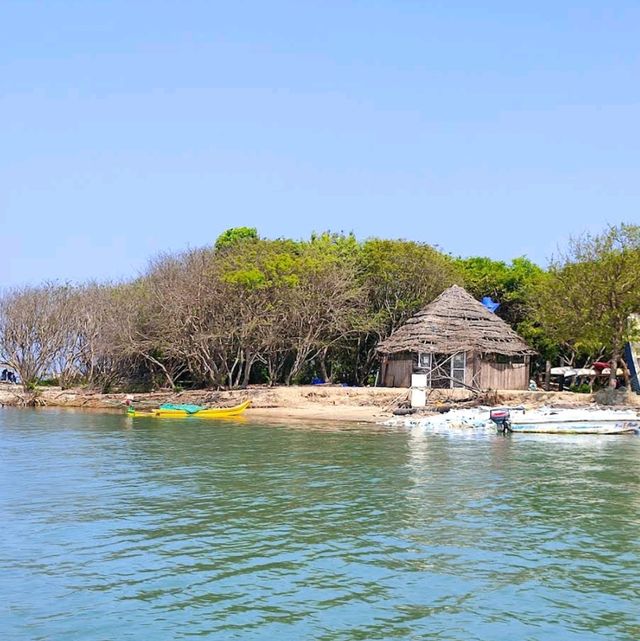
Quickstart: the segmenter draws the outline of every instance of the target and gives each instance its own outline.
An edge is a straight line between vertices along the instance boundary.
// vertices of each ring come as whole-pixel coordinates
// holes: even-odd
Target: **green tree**
[[[228,229],[221,234],[220,234],[215,243],[215,250],[221,250],[234,245],[239,242],[246,240],[256,240],[259,238],[258,233],[256,228],[252,227],[241,226]]]
[[[354,378],[360,385],[368,380],[377,365],[376,345],[402,324],[411,316],[431,301],[450,285],[460,280],[459,272],[453,260],[428,244],[404,240],[390,240],[373,238],[363,242],[357,257],[358,272],[366,300],[366,314],[360,318],[361,329],[353,349],[355,353],[349,357],[354,364]]]
[[[556,341],[584,350],[606,350],[611,358],[610,384],[614,384],[618,363],[626,370],[622,356],[624,344],[635,337],[635,330],[629,316],[640,311],[640,226],[621,224],[609,228],[600,235],[585,235],[571,240],[567,250],[551,263],[548,276],[538,291],[537,313],[540,324]]]
[[[510,264],[502,261],[493,260],[487,257],[472,257],[457,259],[456,263],[461,272],[465,288],[478,300],[488,295],[501,304],[497,312],[500,317],[517,329],[519,324],[526,320],[530,314],[532,294],[538,281],[543,277],[544,270],[525,257],[519,257],[512,260]]]
[[[291,383],[315,362],[325,377],[329,377],[327,359],[330,351],[353,332],[357,309],[362,306],[364,299],[355,273],[355,254],[359,246],[352,236],[325,233],[312,236],[311,241],[267,240],[240,244],[227,252],[222,260],[222,278],[236,290],[235,300],[254,300],[252,308],[256,315],[257,340],[254,355],[266,368],[269,381]]]

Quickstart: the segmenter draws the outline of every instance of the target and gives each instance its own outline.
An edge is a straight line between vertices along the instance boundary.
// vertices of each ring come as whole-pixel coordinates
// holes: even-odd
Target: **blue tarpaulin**
[[[491,297],[487,296],[486,296],[482,298],[481,302],[483,306],[493,313],[495,313],[498,308],[499,308],[500,304],[500,303],[493,301]]]
[[[205,408],[202,406],[190,404],[175,404],[168,403],[160,405],[160,409],[177,410],[184,411],[189,414],[194,414]]]
[[[630,384],[633,391],[640,394],[640,343],[634,343],[626,342],[624,349],[624,355],[630,374]]]

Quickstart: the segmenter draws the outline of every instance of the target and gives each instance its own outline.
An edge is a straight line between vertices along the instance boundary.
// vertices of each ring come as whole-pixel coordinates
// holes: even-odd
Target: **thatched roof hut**
[[[411,318],[377,347],[378,351],[383,357],[383,384],[394,386],[408,386],[411,373],[435,369],[435,359],[442,374],[444,364],[451,362],[445,368],[453,386],[480,386],[504,389],[527,388],[529,356],[535,353],[507,323],[486,308],[461,287],[454,285],[446,290],[431,303]],[[515,364],[528,366],[517,376],[484,376],[482,363],[493,363],[492,368],[496,365],[510,365],[499,369],[513,370]],[[388,365],[395,361],[395,366]]]
[[[425,352],[449,354],[464,351],[476,351],[506,355],[523,355],[535,353],[507,323],[487,309],[460,286],[452,285],[432,302],[415,315],[376,348],[380,353],[387,354],[402,352]]]

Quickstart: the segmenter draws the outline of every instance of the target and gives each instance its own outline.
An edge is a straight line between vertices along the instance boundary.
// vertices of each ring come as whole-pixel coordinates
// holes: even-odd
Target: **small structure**
[[[624,349],[624,357],[629,373],[631,389],[638,394],[640,394],[640,341],[626,342]],[[632,327],[636,334],[640,334],[640,314],[632,314],[629,319]]]
[[[530,358],[535,353],[509,325],[486,308],[461,287],[455,285],[445,290],[441,295],[410,319],[376,348],[382,357],[381,384],[388,387],[411,387],[412,374],[426,375],[426,387],[431,388],[513,389],[528,390]]]

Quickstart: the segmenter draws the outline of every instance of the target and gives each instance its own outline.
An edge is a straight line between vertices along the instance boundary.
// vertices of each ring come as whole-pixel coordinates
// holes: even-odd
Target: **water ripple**
[[[618,437],[586,439],[420,436],[376,429],[314,429],[189,421],[133,421],[121,416],[48,411],[0,411],[0,637],[14,641],[33,640],[296,639],[340,640],[399,639],[574,641],[628,640],[640,638],[640,439]]]

